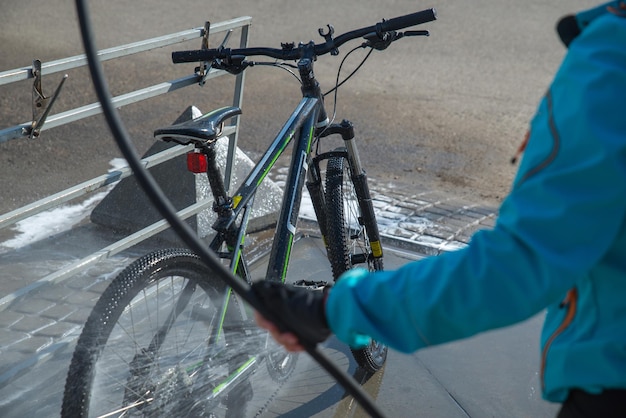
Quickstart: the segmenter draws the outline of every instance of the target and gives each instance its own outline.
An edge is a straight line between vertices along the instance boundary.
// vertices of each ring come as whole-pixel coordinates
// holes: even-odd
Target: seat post
[[[203,145],[201,147],[197,147],[207,158],[207,176],[212,193],[214,197],[213,210],[219,215],[229,215],[232,211],[232,199],[227,195],[222,175],[217,162],[217,153],[215,147],[215,143],[211,142]]]

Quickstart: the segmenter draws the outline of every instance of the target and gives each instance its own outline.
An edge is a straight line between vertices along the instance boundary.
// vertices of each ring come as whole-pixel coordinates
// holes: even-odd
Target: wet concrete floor
[[[391,351],[384,369],[367,380],[361,375],[346,346],[332,338],[323,345],[323,351],[339,366],[360,380],[382,410],[390,417],[553,417],[556,407],[541,400],[537,376],[538,364],[538,340],[541,318],[537,317],[515,327],[488,333],[464,341],[433,348],[409,355]],[[67,370],[76,339],[91,308],[114,274],[148,248],[143,246],[117,256],[63,283],[48,285],[5,307],[0,312],[0,341],[2,348],[0,367],[0,417],[40,416],[45,417],[58,416]],[[250,416],[323,417],[364,416],[364,412],[326,372],[305,355],[301,355],[295,372],[285,384],[268,394],[261,389],[250,402]],[[298,240],[293,256],[290,277],[323,280],[331,275],[320,238],[312,236]],[[55,269],[64,261],[63,251],[35,252],[30,259],[2,259],[3,269],[9,268],[12,260],[21,269]],[[391,269],[421,257],[417,252],[389,248],[386,257],[386,268]],[[92,244],[109,236],[96,234],[88,229],[75,231],[65,239],[87,248],[83,234],[91,235]],[[262,258],[254,267],[252,275],[264,275],[264,262]]]

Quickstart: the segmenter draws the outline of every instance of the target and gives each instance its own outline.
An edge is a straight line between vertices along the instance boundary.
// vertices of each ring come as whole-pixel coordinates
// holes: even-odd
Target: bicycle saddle
[[[218,109],[212,111],[194,119],[177,124],[155,130],[154,133],[155,138],[167,141],[172,141],[184,145],[194,142],[210,143],[216,140],[221,135],[224,121],[242,113],[242,110],[238,107],[229,106]]]

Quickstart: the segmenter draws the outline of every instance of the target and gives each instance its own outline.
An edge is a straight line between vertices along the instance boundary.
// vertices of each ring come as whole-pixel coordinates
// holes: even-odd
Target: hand
[[[261,281],[252,284],[252,291],[259,299],[275,318],[282,320],[289,329],[295,331],[305,341],[301,341],[296,334],[282,329],[275,323],[257,313],[255,317],[259,326],[268,330],[278,343],[282,344],[288,351],[304,351],[304,343],[318,343],[327,339],[331,333],[326,320],[325,311],[325,302],[329,287],[322,290],[312,290],[306,287],[287,285],[279,282]]]
[[[257,312],[255,310],[255,318],[257,323],[259,327],[266,329],[278,343],[282,345],[287,351],[292,352],[299,352],[304,351],[304,346],[300,342],[297,336],[290,332],[284,332],[280,331],[278,327],[272,322],[268,320]]]

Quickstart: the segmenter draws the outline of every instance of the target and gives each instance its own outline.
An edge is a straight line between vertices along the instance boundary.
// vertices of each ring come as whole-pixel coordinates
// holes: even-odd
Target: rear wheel
[[[219,409],[219,400],[211,398],[217,385],[233,373],[240,364],[231,364],[233,356],[227,354],[229,346],[238,346],[241,342],[229,342],[229,338],[242,335],[222,330],[221,313],[225,300],[236,303],[234,296],[227,297],[227,288],[193,252],[185,249],[169,249],[148,254],[130,265],[115,278],[98,301],[87,321],[77,344],[71,363],[66,384],[62,409],[62,417],[113,416],[215,416],[213,408]],[[227,309],[229,314],[239,312],[239,309]]]
[[[372,251],[372,247],[358,201],[348,161],[343,157],[330,157],[328,161],[326,171],[326,192],[327,238],[328,256],[335,280],[343,273],[356,265],[360,264],[372,271],[383,270],[382,257],[374,258]],[[367,347],[360,349],[352,349],[353,356],[360,367],[370,372],[375,372],[381,369],[385,363],[388,349],[386,345],[372,340]]]

